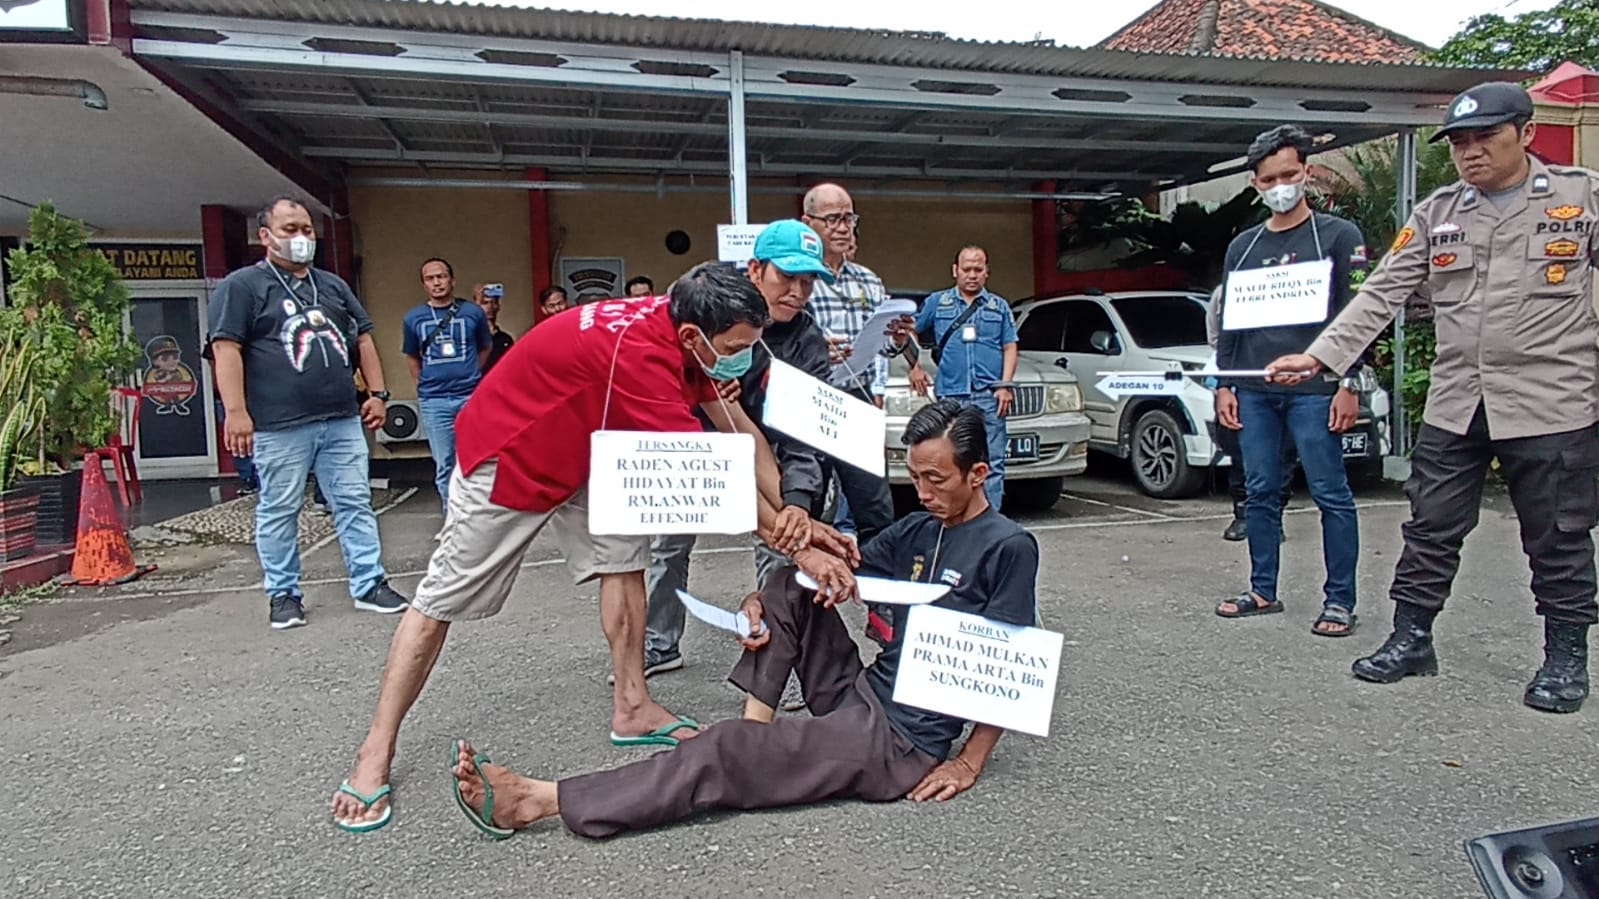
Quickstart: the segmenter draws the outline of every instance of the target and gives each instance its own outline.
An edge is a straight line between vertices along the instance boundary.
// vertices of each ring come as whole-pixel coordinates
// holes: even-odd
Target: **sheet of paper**
[[[1221,329],[1228,331],[1320,323],[1326,321],[1329,313],[1332,282],[1332,259],[1320,260],[1232,272],[1227,275]]]
[[[885,604],[906,605],[921,605],[931,603],[948,593],[951,588],[947,584],[937,583],[932,584],[866,576],[857,576],[856,581],[862,601]],[[804,572],[798,572],[796,581],[803,587],[813,590],[818,589],[818,583]]]
[[[1048,736],[1063,642],[1062,634],[1035,628],[1010,625],[935,606],[922,605],[909,610],[892,699],[897,703],[1039,736]]]
[[[677,590],[676,595],[687,611],[695,617],[709,625],[742,637],[758,636],[767,629],[763,621],[758,632],[751,634],[749,618],[742,611],[732,612],[699,600],[683,590]]]
[[[915,301],[902,299],[889,299],[883,303],[863,327],[861,333],[852,340],[850,357],[833,368],[830,380],[834,385],[846,385],[871,371],[872,364],[889,344],[888,327],[897,318],[916,315],[917,307]],[[848,336],[828,333],[826,337],[833,338]]]
[[[718,261],[743,264],[748,263],[753,257],[753,249],[756,238],[767,225],[761,224],[719,224],[717,228],[718,250]]]
[[[879,477],[886,475],[884,439],[886,419],[884,410],[825,383],[788,364],[774,359],[771,366],[763,414],[763,423],[834,457]]]
[[[745,534],[754,531],[757,523],[757,497],[754,467],[755,445],[751,435],[708,432],[663,433],[628,431],[602,431],[591,434],[591,467],[588,485],[588,526],[593,535]]]

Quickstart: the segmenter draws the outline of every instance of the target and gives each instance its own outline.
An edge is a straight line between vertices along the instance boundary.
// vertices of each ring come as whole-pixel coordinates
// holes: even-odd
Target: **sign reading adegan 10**
[[[754,437],[746,434],[602,431],[591,434],[591,467],[588,499],[589,531],[596,535],[743,534],[755,531],[757,520]]]
[[[1040,629],[1005,624],[928,604],[910,608],[893,695],[897,703],[1039,736],[1048,736],[1063,641],[1061,634]]]

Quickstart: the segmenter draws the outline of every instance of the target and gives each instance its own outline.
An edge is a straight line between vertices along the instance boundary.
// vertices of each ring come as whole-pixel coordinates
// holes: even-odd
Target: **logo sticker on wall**
[[[199,382],[193,370],[183,362],[181,349],[176,339],[169,335],[160,335],[147,342],[145,349],[148,364],[143,376],[143,394],[155,407],[156,415],[190,415],[189,402],[198,394]]]

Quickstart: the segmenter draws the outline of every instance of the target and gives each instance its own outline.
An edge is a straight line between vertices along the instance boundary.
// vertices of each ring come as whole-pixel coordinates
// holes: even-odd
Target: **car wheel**
[[[1004,487],[1003,512],[1039,513],[1046,512],[1055,506],[1065,486],[1064,477],[1043,478],[1014,481],[1006,480]]]
[[[1367,490],[1379,486],[1383,480],[1383,465],[1381,460],[1360,459],[1347,461],[1346,468],[1349,485],[1356,490]]]
[[[1188,465],[1182,429],[1175,418],[1165,410],[1156,409],[1142,414],[1134,426],[1131,443],[1131,459],[1134,476],[1143,492],[1153,497],[1165,499],[1182,498],[1193,495],[1202,488],[1205,470]]]

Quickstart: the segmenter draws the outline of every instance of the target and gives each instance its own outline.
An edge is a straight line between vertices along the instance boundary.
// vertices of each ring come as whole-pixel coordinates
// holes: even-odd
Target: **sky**
[[[494,5],[527,6],[587,11],[813,25],[945,32],[949,37],[990,41],[1025,41],[1043,37],[1063,45],[1084,46],[1096,43],[1155,4],[1153,0],[983,0],[979,3],[926,0],[812,0],[789,4],[735,2],[728,0],[522,0],[474,0]],[[1553,7],[1558,0],[1335,0],[1335,4],[1356,15],[1436,48],[1474,16],[1492,11],[1507,16]]]

